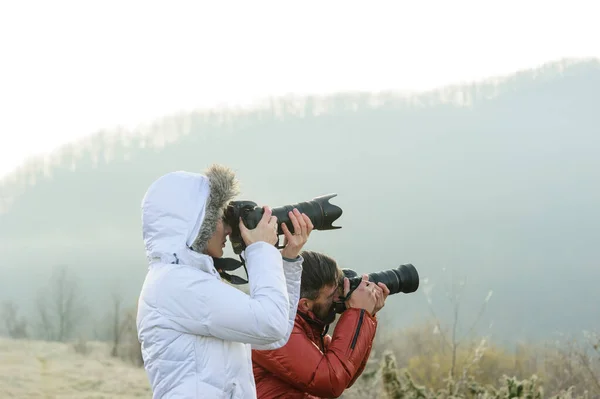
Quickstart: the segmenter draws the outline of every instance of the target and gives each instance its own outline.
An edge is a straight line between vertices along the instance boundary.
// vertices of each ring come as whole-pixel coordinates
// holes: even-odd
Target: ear
[[[303,312],[307,312],[311,310],[312,308],[312,300],[305,298],[300,298],[298,304],[299,310],[301,310]]]

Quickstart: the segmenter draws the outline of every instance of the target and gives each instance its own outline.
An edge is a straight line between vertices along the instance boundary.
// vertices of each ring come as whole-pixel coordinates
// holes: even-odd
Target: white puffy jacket
[[[280,253],[274,246],[264,242],[257,242],[247,247],[244,253],[249,276],[249,295],[223,281],[215,268],[211,257],[189,249],[196,238],[202,235],[201,228],[217,197],[217,207],[230,196],[214,196],[210,189],[220,189],[218,173],[197,174],[184,172],[174,172],[162,177],[152,184],[145,196],[142,205],[143,235],[150,264],[138,301],[137,328],[145,366],[153,392],[153,398],[257,398],[252,368],[251,349],[275,349],[286,344],[293,327],[299,295],[302,257],[292,262],[283,261]]]

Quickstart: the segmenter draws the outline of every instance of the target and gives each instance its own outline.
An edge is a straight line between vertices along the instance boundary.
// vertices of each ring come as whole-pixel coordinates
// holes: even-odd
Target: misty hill
[[[430,317],[425,293],[430,291],[436,313],[445,320],[453,318],[445,294],[453,272],[457,281],[465,281],[460,317],[470,323],[490,290],[494,291],[482,323],[495,337],[508,339],[550,337],[557,331],[570,332],[600,327],[599,255],[600,231],[600,61],[562,61],[499,79],[447,88],[408,97],[386,93],[345,93],[325,98],[288,98],[273,100],[269,106],[251,111],[200,111],[165,117],[146,129],[145,134],[131,137],[117,130],[101,132],[90,139],[65,147],[48,165],[36,159],[2,183],[3,212],[0,216],[0,291],[4,298],[18,300],[27,311],[32,311],[37,291],[46,284],[52,266],[66,264],[78,272],[92,313],[105,311],[111,288],[117,284],[134,305],[146,268],[140,225],[140,202],[147,187],[156,177],[173,170],[201,171],[215,161],[235,168],[242,183],[242,198],[273,206],[291,204],[331,192],[339,195],[331,201],[343,208],[339,231],[315,232],[308,248],[327,252],[339,260],[341,266],[368,273],[412,262],[419,270],[423,285],[416,294],[391,296],[383,314],[401,326]]]

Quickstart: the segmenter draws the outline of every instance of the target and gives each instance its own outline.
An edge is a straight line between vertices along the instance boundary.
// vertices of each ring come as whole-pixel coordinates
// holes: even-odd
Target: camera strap
[[[243,266],[245,271],[248,278],[248,272],[245,263],[244,259],[240,256],[241,261],[231,258],[217,258],[213,257],[213,261],[215,266],[222,278],[226,280],[232,284],[237,285],[247,284],[249,281],[238,276],[227,273],[227,271],[233,271]]]

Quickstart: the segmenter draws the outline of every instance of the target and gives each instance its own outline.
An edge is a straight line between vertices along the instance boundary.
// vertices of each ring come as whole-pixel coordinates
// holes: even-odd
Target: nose
[[[228,224],[224,224],[225,229],[224,230],[226,235],[230,235],[232,233],[232,229]]]

